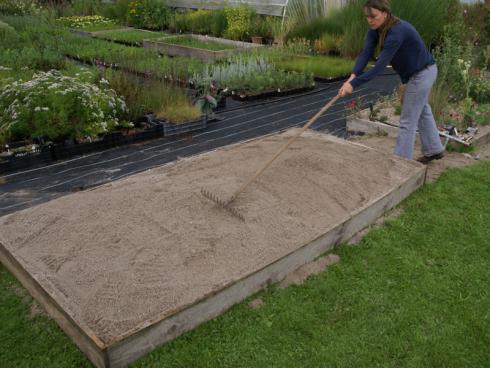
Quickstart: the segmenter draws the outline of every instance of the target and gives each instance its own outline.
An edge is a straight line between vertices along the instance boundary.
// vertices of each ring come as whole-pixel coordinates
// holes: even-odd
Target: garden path
[[[220,120],[209,124],[207,130],[183,137],[157,139],[146,143],[116,148],[79,157],[43,167],[25,170],[0,177],[0,216],[39,204],[69,193],[93,187],[141,172],[182,158],[191,156],[227,145],[279,132],[295,126],[301,126],[335,95],[342,82],[328,84],[318,83],[315,90],[298,96],[291,96],[265,102],[239,104],[218,114]],[[345,133],[345,103],[353,98],[360,97],[365,104],[379,96],[391,93],[400,80],[390,72],[358,89],[352,97],[337,103],[312,126],[315,130],[340,136]]]

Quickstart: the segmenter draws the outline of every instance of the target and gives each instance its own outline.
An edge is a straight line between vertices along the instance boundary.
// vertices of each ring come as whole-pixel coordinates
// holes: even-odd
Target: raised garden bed
[[[199,35],[183,35],[179,36],[166,37],[162,39],[150,40],[143,40],[144,47],[157,49],[161,53],[170,56],[176,56],[189,57],[206,61],[211,62],[230,57],[231,55],[262,46],[255,44],[218,38]]]
[[[353,236],[422,185],[427,168],[417,163],[387,156],[377,150],[318,133],[306,132],[294,145],[302,149],[289,150],[251,187],[234,203],[247,219],[243,223],[198,194],[201,186],[214,191],[226,198],[290,137],[294,131],[227,147],[123,179],[86,191],[79,192],[0,218],[0,259],[97,367],[125,367],[157,346],[222,313],[234,304],[265,287],[284,278],[287,274]]]
[[[123,28],[116,30],[109,30],[93,32],[91,33],[92,37],[108,41],[117,43],[128,46],[133,46],[142,47],[144,39],[162,38],[166,33],[130,28],[128,28]]]
[[[284,89],[286,90],[279,89],[255,94],[252,92],[246,91],[248,92],[236,92],[232,94],[232,99],[243,102],[252,101],[269,98],[279,97],[291,95],[305,92],[313,90],[316,87],[312,86],[302,87],[290,89]]]

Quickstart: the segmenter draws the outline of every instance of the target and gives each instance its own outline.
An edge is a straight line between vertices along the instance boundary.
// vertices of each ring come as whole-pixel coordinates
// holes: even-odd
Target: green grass
[[[212,41],[204,41],[194,38],[190,36],[176,36],[174,37],[169,37],[162,40],[162,42],[182,46],[213,51],[219,51],[231,49],[235,49],[237,47],[235,46]]]
[[[337,77],[349,75],[353,69],[354,61],[337,57],[319,56],[293,56],[285,58],[280,58],[275,61],[276,66],[282,69],[304,73],[313,73],[314,76],[327,78],[330,77]]]
[[[487,208],[490,201],[490,160],[469,168],[447,172],[434,184],[427,185],[405,201],[403,215],[370,232],[359,247],[342,247],[335,252],[341,256],[341,262],[319,275],[311,278],[303,285],[282,290],[272,287],[260,294],[266,305],[254,311],[242,302],[220,317],[160,348],[136,363],[135,367],[456,367],[490,367],[490,226],[490,213]],[[0,367],[85,367],[88,363],[53,323],[41,316],[30,320],[28,299],[17,295],[18,284],[4,268],[0,268]]]
[[[140,30],[134,29],[136,30],[132,30],[124,31],[126,30],[114,31],[105,31],[101,33],[95,35],[95,37],[108,40],[121,41],[132,43],[139,45],[141,45],[143,40],[146,39],[160,38],[165,34],[161,32],[156,32]]]

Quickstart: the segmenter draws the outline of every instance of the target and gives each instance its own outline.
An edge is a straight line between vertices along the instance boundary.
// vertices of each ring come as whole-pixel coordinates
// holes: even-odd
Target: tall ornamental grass
[[[347,5],[340,9],[333,10],[325,17],[316,20],[308,24],[295,27],[288,33],[288,38],[306,38],[312,41],[319,38],[323,33],[337,34],[342,33],[343,39],[341,50],[342,55],[354,57],[359,54],[362,49],[366,33],[368,29],[366,20],[362,10],[365,0],[351,0]],[[392,0],[391,3],[393,13],[398,16],[414,25],[428,46],[436,44],[441,38],[444,25],[448,23],[453,15],[459,8],[458,0]]]

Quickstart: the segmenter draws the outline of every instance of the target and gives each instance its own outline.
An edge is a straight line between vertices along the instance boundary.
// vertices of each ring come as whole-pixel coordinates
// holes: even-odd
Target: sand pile
[[[91,190],[72,194],[35,207],[0,218],[0,242],[85,331],[92,333],[106,344],[110,344],[150,324],[173,314],[260,269],[324,234],[335,224],[349,217],[352,212],[400,184],[417,168],[417,164],[382,154],[376,150],[312,132],[306,133],[267,170],[260,179],[238,198],[235,205],[245,216],[246,222],[238,220],[203,197],[199,188],[204,187],[227,198],[264,163],[288,138],[288,133],[225,148],[140,174]]]

